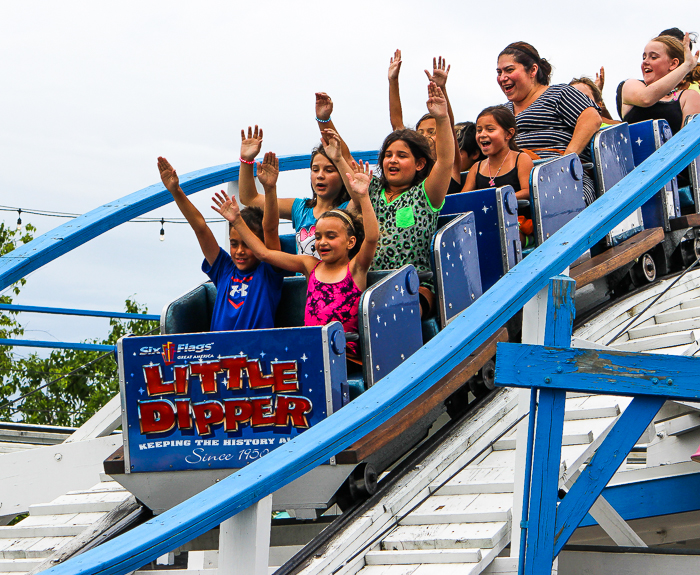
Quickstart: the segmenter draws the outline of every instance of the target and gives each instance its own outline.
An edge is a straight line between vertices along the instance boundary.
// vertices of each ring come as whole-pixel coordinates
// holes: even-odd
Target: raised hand
[[[326,93],[322,92],[319,93],[315,93],[316,100],[315,107],[316,119],[323,121],[327,121],[331,116],[333,109],[333,103],[331,98]]]
[[[390,60],[390,65],[388,71],[388,77],[389,81],[398,80],[401,64],[401,49],[396,49],[394,56]]]
[[[165,187],[172,193],[176,192],[179,188],[179,179],[175,169],[171,165],[164,157],[158,157],[157,163],[161,179]]]
[[[432,76],[427,69],[425,72],[430,82],[433,82],[444,91],[450,68],[449,64],[446,67],[446,62],[440,55],[437,60],[433,57],[433,71]]]
[[[448,118],[448,113],[447,104],[442,89],[433,82],[431,81],[428,87],[428,92],[429,96],[427,103],[428,112],[437,119],[442,118]]]
[[[247,137],[246,137],[244,128],[241,131],[241,149],[240,154],[241,158],[247,161],[253,161],[260,152],[263,138],[263,130],[259,129],[257,125],[255,125],[254,131],[249,125]]]
[[[347,178],[351,187],[352,191],[360,196],[364,196],[368,195],[368,190],[373,172],[369,168],[370,164],[360,160],[358,167],[353,161],[353,166],[354,173],[346,173]]]
[[[333,129],[324,129],[321,133],[323,146],[330,160],[335,163],[339,161],[342,157],[341,140],[339,135]]]
[[[220,193],[216,192],[212,199],[215,204],[216,205],[211,208],[227,220],[233,224],[240,215],[240,209],[234,197],[229,197],[222,189]]]
[[[596,73],[595,82],[596,85],[602,93],[603,89],[605,80],[605,73],[604,68],[602,65],[599,73]]]
[[[263,162],[258,162],[258,178],[261,184],[267,189],[275,186],[276,185],[279,173],[279,162],[274,152],[267,152],[264,157]]]
[[[696,51],[694,55],[692,53],[690,37],[690,33],[685,33],[683,42],[685,57],[685,62],[690,63],[690,69],[692,70],[696,67],[700,55],[700,51]]]

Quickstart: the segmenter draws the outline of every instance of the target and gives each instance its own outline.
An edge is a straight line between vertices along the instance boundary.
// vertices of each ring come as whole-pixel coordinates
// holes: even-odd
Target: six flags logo
[[[168,342],[163,344],[161,354],[166,365],[170,365],[174,363],[175,359],[175,346],[172,342]]]

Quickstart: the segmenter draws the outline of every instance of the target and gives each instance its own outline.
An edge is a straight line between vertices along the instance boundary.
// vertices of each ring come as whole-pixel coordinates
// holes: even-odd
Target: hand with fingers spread
[[[401,49],[396,49],[394,56],[390,60],[390,65],[388,71],[388,78],[390,82],[398,80],[399,76],[400,69],[402,61],[401,60]]]
[[[604,68],[602,65],[599,73],[596,73],[595,82],[595,84],[599,89],[602,93],[603,89],[605,80],[605,73]]]
[[[215,212],[219,213],[225,219],[233,224],[240,215],[240,209],[234,197],[229,197],[225,191],[221,190],[221,192],[216,192],[212,199],[215,204],[212,208]]]
[[[255,126],[254,131],[249,125],[247,138],[245,134],[245,130],[241,129],[241,138],[242,140],[241,145],[240,158],[249,162],[253,161],[260,152],[263,138],[263,130],[256,125]]]
[[[324,149],[329,159],[333,162],[337,164],[342,157],[341,140],[337,132],[331,129],[325,129],[321,131],[322,137],[322,141]]]
[[[360,197],[367,196],[369,187],[373,172],[370,170],[369,163],[365,163],[360,159],[359,166],[354,162],[352,167],[355,173],[346,173],[351,189]]]
[[[427,103],[428,112],[437,120],[441,118],[447,118],[448,116],[447,103],[441,88],[431,81],[428,87],[428,91],[429,97]]]
[[[325,122],[329,120],[333,111],[333,104],[332,100],[328,94],[324,92],[315,93],[316,100],[315,107],[316,119],[319,121]]]
[[[446,61],[440,55],[437,59],[433,57],[433,71],[432,76],[427,69],[425,72],[430,82],[434,82],[441,90],[445,90],[446,83],[450,69],[449,65],[446,66]]]
[[[257,163],[258,171],[258,179],[265,189],[266,191],[276,186],[277,181],[279,174],[279,162],[274,152],[267,152],[264,157],[263,161]]]
[[[157,163],[161,179],[167,190],[173,193],[177,192],[179,189],[179,178],[176,171],[164,157],[158,157],[158,161]]]

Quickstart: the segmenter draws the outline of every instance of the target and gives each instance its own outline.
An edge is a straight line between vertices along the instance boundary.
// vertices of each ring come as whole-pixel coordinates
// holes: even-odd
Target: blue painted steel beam
[[[65,223],[7,254],[0,257],[0,291],[37,269],[86,242],[119,225],[167,204],[173,201],[171,195],[160,182],[112,202],[108,203]],[[191,172],[180,177],[180,184],[186,195],[238,179],[240,162],[236,162]],[[281,171],[309,168],[310,154],[302,156],[283,156],[279,158]],[[372,162],[377,160],[377,151],[352,152],[355,158]]]
[[[540,388],[537,411],[531,479],[529,483],[530,492],[526,544],[520,553],[525,555],[522,570],[519,564],[519,573],[534,575],[551,571],[554,556],[555,528],[557,517],[558,486],[566,395],[565,391],[553,389]],[[550,280],[546,316],[544,340],[545,345],[570,345],[575,308],[574,298],[576,281],[563,275]],[[530,418],[536,417],[531,411]]]
[[[700,358],[641,353],[632,353],[537,346],[533,345],[499,343],[497,347],[497,357],[495,382],[497,386],[526,387],[543,387],[583,393],[661,397],[677,400],[700,401],[700,388],[697,375],[700,371]]]
[[[700,497],[696,497],[700,491],[700,471],[697,473],[680,475],[606,487],[601,494],[609,502],[625,521],[657,516],[696,511],[700,510]],[[585,519],[580,523],[579,527],[598,525],[596,521],[588,514]]]
[[[44,348],[69,349],[92,351],[115,352],[115,345],[106,345],[100,344],[60,342],[33,340],[11,339],[0,338],[0,345],[25,347]]]
[[[93,310],[83,310],[67,308],[60,308],[22,305],[14,304],[0,304],[0,310],[4,310],[16,312],[23,312],[42,313],[68,315],[114,318],[136,320],[145,320],[160,321],[160,315],[131,313],[123,312],[113,312]]]
[[[508,320],[554,276],[562,271],[648,199],[671,178],[700,154],[700,121],[695,119],[629,175],[565,226],[508,273],[426,345],[381,381],[348,405],[295,439],[190,499],[136,528],[118,537],[46,571],[46,575],[123,574],[134,570],[210,529],[314,468],[385,422],[444,377]]]
[[[610,431],[590,462],[577,479],[560,505],[557,513],[556,530],[556,540],[554,555],[558,554],[587,514],[589,510],[636,443],[653,419],[666,400],[662,397],[635,397]]]

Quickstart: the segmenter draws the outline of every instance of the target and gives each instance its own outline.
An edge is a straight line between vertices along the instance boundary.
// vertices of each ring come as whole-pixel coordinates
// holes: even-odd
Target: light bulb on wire
[[[164,223],[164,219],[162,217],[161,222],[160,238],[159,236],[160,241],[164,241],[165,239]]]
[[[17,231],[21,231],[22,227],[21,212],[23,211],[20,209],[18,209],[18,217],[19,215],[17,222]]]

